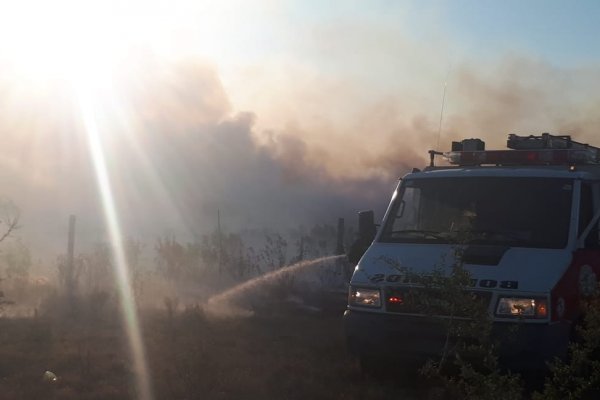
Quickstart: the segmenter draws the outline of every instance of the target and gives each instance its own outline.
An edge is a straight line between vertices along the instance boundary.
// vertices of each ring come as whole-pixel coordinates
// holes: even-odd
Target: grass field
[[[200,306],[156,309],[144,312],[141,318],[153,390],[156,399],[407,399],[423,397],[415,383],[403,377],[375,380],[361,375],[357,363],[345,351],[342,326],[343,298],[326,310],[317,311],[286,303],[269,305],[249,316],[223,318],[208,316]],[[126,342],[117,315],[106,311],[73,319],[59,313],[18,319],[0,318],[0,398],[5,400],[20,399],[136,399]],[[58,377],[56,381],[44,379],[44,371],[50,371]]]

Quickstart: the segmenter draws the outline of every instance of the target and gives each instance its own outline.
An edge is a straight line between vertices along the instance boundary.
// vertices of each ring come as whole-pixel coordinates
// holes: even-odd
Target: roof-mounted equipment
[[[434,166],[434,155],[443,155],[450,164],[464,166],[485,165],[579,165],[600,164],[600,148],[574,141],[568,135],[551,135],[546,132],[539,136],[520,136],[512,133],[508,136],[507,147],[513,150],[485,150],[485,143],[479,139],[469,139],[452,143],[452,151],[443,153],[435,151],[429,151],[431,161],[430,166]]]

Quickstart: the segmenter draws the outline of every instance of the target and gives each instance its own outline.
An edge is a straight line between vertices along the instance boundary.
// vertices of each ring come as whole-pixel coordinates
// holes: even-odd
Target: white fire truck
[[[555,356],[564,357],[577,325],[582,319],[581,301],[596,292],[600,272],[600,148],[574,141],[570,137],[545,134],[538,136],[508,135],[507,150],[485,150],[485,144],[477,138],[453,143],[451,152],[430,151],[431,165],[422,170],[415,169],[401,179],[377,233],[361,240],[371,243],[362,256],[355,254],[356,267],[350,282],[348,306],[343,318],[349,350],[362,358],[383,355],[428,357],[439,354],[445,335],[435,317],[424,315],[404,300],[419,285],[406,278],[412,274],[427,274],[437,268],[448,273],[456,263],[454,253],[458,242],[462,250],[461,262],[472,278],[469,290],[486,304],[488,312],[493,321],[493,333],[501,340],[510,326],[518,327],[510,345],[501,346],[501,355],[510,365],[536,369]],[[375,232],[367,214],[358,229],[362,232]],[[436,155],[444,157],[449,165],[435,166]]]

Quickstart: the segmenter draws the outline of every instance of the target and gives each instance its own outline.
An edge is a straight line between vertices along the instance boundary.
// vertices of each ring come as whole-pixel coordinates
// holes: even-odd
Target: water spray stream
[[[332,255],[309,260],[302,261],[256,277],[210,297],[207,301],[208,311],[221,311],[223,307],[227,307],[228,301],[232,300],[246,291],[250,290],[266,283],[275,281],[278,278],[289,273],[296,273],[302,270],[327,262],[343,258],[346,255]]]
[[[100,192],[111,243],[113,249],[114,267],[121,304],[124,324],[127,335],[134,367],[138,398],[142,400],[153,400],[145,352],[135,304],[129,278],[129,272],[118,217],[106,164],[105,154],[101,140],[96,117],[92,103],[85,93],[80,93],[79,100],[91,155]]]

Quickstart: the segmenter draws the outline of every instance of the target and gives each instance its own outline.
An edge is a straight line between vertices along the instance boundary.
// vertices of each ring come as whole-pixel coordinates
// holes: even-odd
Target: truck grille
[[[385,296],[386,311],[394,313],[419,314],[442,315],[449,315],[450,311],[450,303],[448,295],[443,295],[439,289],[418,287],[389,287],[384,290]],[[486,291],[466,290],[464,302],[460,300],[455,303],[462,305],[462,309],[455,310],[455,316],[464,317],[471,317],[474,311],[477,307],[481,307],[487,311],[492,296],[492,292]]]

